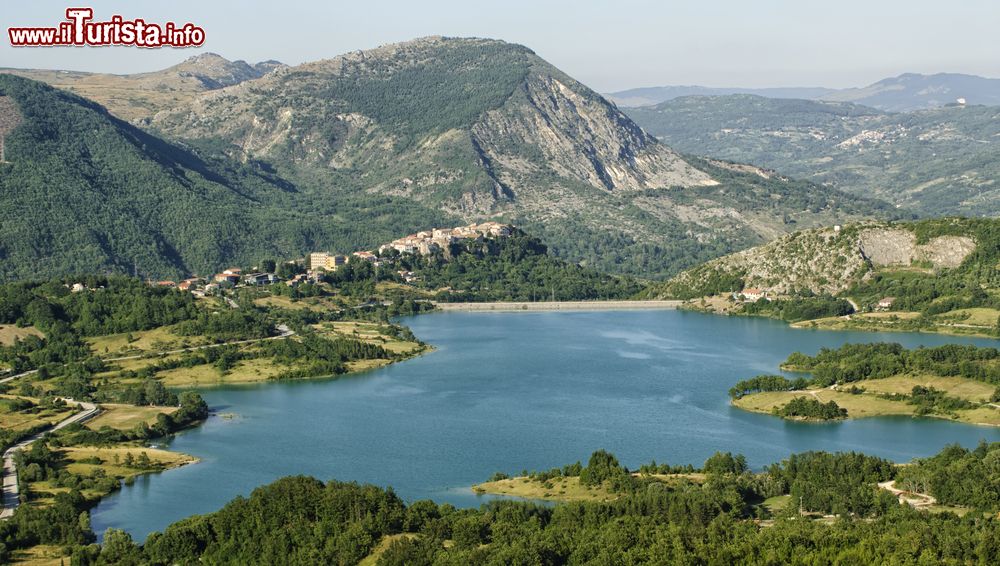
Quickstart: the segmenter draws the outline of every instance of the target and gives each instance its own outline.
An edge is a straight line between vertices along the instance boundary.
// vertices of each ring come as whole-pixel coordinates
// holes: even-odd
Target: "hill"
[[[822,96],[823,100],[859,103],[887,111],[900,112],[940,107],[955,103],[957,99],[964,98],[968,104],[995,106],[1000,105],[1000,79],[986,78],[972,75],[952,73],[940,73],[929,75],[906,73],[898,76],[884,79],[866,87],[846,89]]]
[[[501,217],[543,238],[559,256],[609,270],[655,275],[673,273],[698,261],[770,239],[795,227],[829,224],[840,219],[889,213],[885,204],[850,198],[839,192],[748,168],[688,158],[657,142],[602,97],[548,64],[527,48],[492,40],[431,37],[279,70],[261,78],[196,96],[189,105],[157,114],[150,124],[160,133],[236,159],[263,161],[320,201],[333,202],[351,196],[391,195],[469,221]]]
[[[627,108],[636,108],[656,105],[677,98],[689,96],[721,96],[737,94],[746,94],[773,98],[816,99],[835,92],[837,90],[819,87],[758,88],[722,87],[708,87],[692,85],[690,86],[668,86],[635,88],[606,94],[607,98],[619,106]]]
[[[292,257],[322,242],[340,241],[346,246],[359,244],[358,227],[374,216],[398,225],[424,226],[440,218],[417,207],[395,208],[389,199],[372,199],[353,208],[346,204],[340,209],[354,220],[349,224],[302,200],[294,186],[255,165],[206,158],[175,144],[169,143],[116,119],[95,103],[40,83],[10,75],[0,75],[0,127],[6,163],[0,164],[0,210],[6,211],[0,229],[0,280],[35,279],[70,273],[125,272],[160,277],[211,271],[231,262],[254,262],[265,256]],[[386,239],[394,233],[367,226],[365,237]]]
[[[609,94],[609,98],[622,107],[637,107],[654,105],[685,96],[722,96],[736,94],[747,94],[780,99],[791,98],[855,103],[891,112],[902,112],[940,107],[955,103],[958,98],[964,98],[968,104],[996,106],[1000,104],[1000,80],[964,74],[944,73],[929,75],[906,73],[901,75],[884,79],[865,87],[841,89],[814,87],[744,88],[717,88],[697,86],[667,86],[630,89]]]
[[[994,215],[1000,212],[1000,163],[995,158],[1000,147],[1000,108],[988,106],[956,106],[895,115],[852,103],[770,99],[746,94],[720,97],[683,97],[653,107],[628,109],[629,116],[658,139],[682,151],[755,164],[860,195],[875,196],[927,215],[959,214],[968,215]]]
[[[155,72],[126,75],[118,75],[55,70],[0,68],[0,73],[8,73],[47,83],[93,100],[110,109],[114,115],[127,121],[137,121],[150,116],[163,109],[171,108],[188,100],[197,93],[233,85],[259,77],[284,65],[276,61],[267,61],[251,65],[242,60],[230,61],[214,53],[203,53],[189,58],[174,66]]]
[[[809,230],[791,234],[762,246],[726,256],[684,272],[664,284],[655,295],[675,298],[724,297],[745,289],[758,289],[772,300],[738,302],[727,299],[726,305],[705,305],[716,310],[772,315],[792,321],[823,317],[823,309],[802,308],[812,302],[834,312],[841,307],[823,296],[849,299],[856,314],[823,322],[824,326],[866,329],[923,330],[994,335],[1000,326],[1000,220],[949,218],[902,223],[862,223],[835,229]],[[816,316],[799,316],[815,310]]]

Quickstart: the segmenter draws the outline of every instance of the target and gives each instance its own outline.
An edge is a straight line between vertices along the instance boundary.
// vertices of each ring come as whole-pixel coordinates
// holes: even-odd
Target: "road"
[[[263,338],[228,342],[191,347],[168,351],[151,353],[145,353],[127,356],[104,359],[110,362],[137,359],[150,356],[155,356],[168,355],[200,350],[225,346],[247,344],[270,340],[274,340],[288,338],[296,333],[284,324],[279,324],[274,328],[279,331],[279,335]],[[7,379],[11,379],[27,374],[21,374]],[[0,380],[1,383],[7,380]]]
[[[849,298],[844,299],[851,305],[854,312],[855,313],[859,313],[860,311],[860,307],[853,299]]]
[[[76,405],[84,410],[71,416],[56,424],[21,441],[4,452],[3,457],[3,476],[2,480],[3,496],[3,508],[0,512],[0,520],[9,518],[20,504],[16,465],[14,455],[53,431],[61,429],[72,424],[85,422],[100,413],[100,409],[93,403],[79,402],[69,399],[63,399],[69,404]]]
[[[50,433],[72,424],[85,422],[100,413],[100,408],[92,403],[80,402],[70,399],[64,399],[67,403],[81,407],[83,410],[52,426],[21,441],[4,452],[3,457],[2,486],[3,491],[2,496],[3,507],[0,511],[0,521],[9,518],[20,504],[16,465],[14,455]],[[268,340],[284,339],[296,334],[286,324],[280,324],[275,327],[279,335],[265,338],[206,345],[150,354],[150,353],[108,359],[107,361],[119,361],[139,358],[151,355],[166,355],[217,347],[253,343]],[[10,382],[19,378],[34,374],[38,370],[32,370],[0,379],[0,384]],[[226,298],[232,308],[238,308],[233,300]]]
[[[10,382],[24,376],[31,375],[38,372],[37,368],[36,370],[31,370],[18,374],[6,377],[0,380],[0,384],[6,383]]]

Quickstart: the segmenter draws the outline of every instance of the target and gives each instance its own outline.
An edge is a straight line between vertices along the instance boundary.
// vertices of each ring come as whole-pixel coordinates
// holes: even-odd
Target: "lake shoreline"
[[[416,357],[403,364],[363,371],[358,379],[276,381],[204,390],[206,402],[217,411],[239,413],[238,426],[212,426],[203,433],[177,435],[173,450],[207,457],[202,464],[120,491],[97,507],[92,517],[96,529],[123,528],[139,539],[185,516],[208,512],[225,504],[229,497],[250,491],[268,478],[302,473],[392,486],[406,500],[436,498],[461,508],[480,506],[484,501],[470,487],[498,469],[546,469],[555,462],[571,462],[600,447],[612,447],[634,464],[662,457],[675,464],[702,462],[713,451],[742,446],[763,463],[787,456],[762,439],[787,432],[781,421],[731,409],[720,401],[719,388],[746,374],[746,367],[774,367],[796,348],[811,351],[841,339],[834,333],[801,333],[773,320],[746,318],[740,321],[662,310],[608,309],[602,313],[570,316],[487,316],[488,310],[439,317],[416,314],[397,319],[441,355]],[[792,440],[832,452],[860,446],[901,463],[931,454],[920,446],[936,449],[954,441],[972,447],[990,429],[936,419],[906,419],[921,426],[892,426],[892,441],[885,441],[872,424],[792,428]],[[262,437],[287,452],[263,466],[247,446],[260,444]],[[710,443],[691,441],[705,430],[692,423],[699,414],[738,425],[716,426]],[[455,457],[454,462],[422,461],[420,455],[430,453],[421,439],[433,438],[444,459]],[[559,442],[525,441],[526,431],[541,424]],[[632,434],[608,438],[603,431],[645,422],[637,441]],[[300,462],[285,446],[326,447]],[[414,460],[417,474],[394,471],[401,457]],[[603,377],[613,372],[631,376],[627,384],[610,383]],[[183,514],[171,505],[177,498],[198,503],[183,506]],[[748,441],[740,431],[753,426],[755,440]],[[669,448],[664,448],[663,430],[671,430]],[[915,335],[902,341],[916,348]],[[566,417],[587,414],[585,422]],[[655,364],[673,368],[668,375]],[[486,397],[491,403],[471,402]],[[649,400],[636,403],[637,394]],[[597,301],[584,304],[610,306]]]
[[[436,302],[435,306],[442,311],[457,311],[480,312],[487,311],[508,312],[531,311],[559,311],[566,310],[573,311],[596,310],[650,310],[659,309],[676,310],[682,305],[683,301],[675,300],[612,300],[610,301],[549,301],[527,302],[482,302],[456,303]]]

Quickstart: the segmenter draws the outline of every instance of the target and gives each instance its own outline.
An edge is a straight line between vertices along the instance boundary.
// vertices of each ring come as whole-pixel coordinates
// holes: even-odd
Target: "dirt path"
[[[917,509],[927,508],[937,503],[937,499],[930,495],[902,490],[895,487],[895,480],[882,482],[877,484],[879,488],[884,489],[897,496],[900,502],[906,503]]]

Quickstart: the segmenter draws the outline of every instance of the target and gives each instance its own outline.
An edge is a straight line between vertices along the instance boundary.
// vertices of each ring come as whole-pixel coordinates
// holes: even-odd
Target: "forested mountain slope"
[[[541,236],[557,255],[605,269],[653,275],[669,274],[704,259],[771,239],[795,227],[831,224],[840,220],[888,213],[885,204],[851,198],[836,191],[746,168],[688,158],[659,143],[599,95],[551,66],[525,47],[492,40],[431,37],[279,70],[258,79],[202,94],[189,105],[155,115],[151,126],[165,135],[182,139],[221,155],[266,162],[321,203],[389,194],[467,221],[499,216]]]
[[[906,113],[889,113],[849,103],[766,98],[748,95],[729,96],[680,98],[652,107],[628,109],[629,115],[658,139],[682,151],[755,164],[856,194],[877,197],[930,216],[946,214],[997,215],[1000,211],[1000,108],[993,106],[954,106]]]
[[[138,270],[143,275],[172,276],[193,272],[205,273],[234,261],[257,261],[261,256],[290,257],[322,242],[334,240],[357,244],[359,227],[368,217],[391,218],[401,225],[421,226],[442,216],[434,213],[421,218],[419,207],[406,210],[414,220],[399,220],[397,209],[375,199],[353,210],[350,225],[323,211],[309,215],[309,206],[299,206],[295,187],[251,163],[245,165],[219,160],[205,160],[189,151],[148,134],[113,117],[95,103],[33,81],[9,75],[0,75],[1,123],[14,123],[4,141],[6,163],[0,164],[0,280],[38,278],[67,273]],[[369,227],[364,237],[389,237]]]

